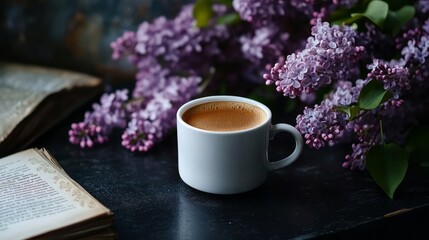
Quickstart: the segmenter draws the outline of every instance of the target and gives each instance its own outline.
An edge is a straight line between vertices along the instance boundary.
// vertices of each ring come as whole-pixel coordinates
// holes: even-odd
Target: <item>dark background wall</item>
[[[181,4],[193,2],[189,0],[14,0],[1,0],[0,5],[0,57],[2,61],[10,61],[62,68],[94,74],[108,81],[120,80],[133,78],[132,67],[125,61],[112,61],[110,44],[126,30],[135,31],[141,22],[152,19],[160,15],[173,16],[180,10]]]

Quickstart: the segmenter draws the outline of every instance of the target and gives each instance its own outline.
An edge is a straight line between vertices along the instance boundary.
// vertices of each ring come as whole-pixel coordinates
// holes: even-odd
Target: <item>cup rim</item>
[[[212,96],[202,97],[190,101],[182,105],[177,111],[176,115],[177,123],[194,130],[199,132],[222,135],[227,134],[233,134],[249,132],[259,128],[265,125],[270,123],[272,116],[271,110],[263,104],[255,100],[248,98],[238,96],[228,95],[214,95]],[[245,129],[233,131],[213,131],[201,129],[188,124],[182,119],[182,115],[189,109],[193,107],[204,103],[213,102],[218,102],[220,101],[225,101],[240,102],[249,104],[258,107],[263,110],[266,114],[266,119],[261,123],[253,127]]]

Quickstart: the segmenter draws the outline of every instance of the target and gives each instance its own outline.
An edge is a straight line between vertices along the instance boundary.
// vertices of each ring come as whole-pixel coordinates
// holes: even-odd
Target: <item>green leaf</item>
[[[193,15],[196,22],[197,27],[202,28],[208,26],[209,22],[213,15],[212,2],[212,0],[197,0],[194,5],[193,11]]]
[[[408,153],[398,145],[393,143],[388,144],[375,146],[371,148],[367,154],[366,159],[366,167],[369,173],[373,179],[384,191],[392,200],[395,191],[404,178],[408,167]]]
[[[372,80],[364,86],[361,91],[358,98],[358,105],[360,108],[368,110],[373,109],[377,107],[392,97],[391,93],[384,89],[383,84],[375,80]]]
[[[333,24],[338,25],[347,24],[345,25],[350,25],[354,23],[358,20],[362,18],[364,16],[362,15],[357,14],[352,14],[352,17],[340,19],[333,22]]]
[[[230,13],[225,15],[224,15],[218,18],[217,20],[217,24],[224,25],[232,25],[240,22],[241,20],[241,19],[238,13]]]
[[[389,10],[387,18],[385,24],[385,29],[390,32],[394,35],[396,35],[405,24],[413,18],[415,13],[415,9],[414,6],[410,5],[406,5],[396,11]]]
[[[359,113],[362,109],[355,105],[350,105],[352,106],[337,106],[336,109],[338,111],[346,113],[348,116],[350,121],[354,119]]]
[[[399,22],[401,26],[405,24],[413,18],[415,14],[415,10],[414,6],[410,5],[405,5],[407,6],[404,6],[400,9],[394,12],[392,10],[392,13],[394,13]]]
[[[355,18],[365,17],[381,28],[383,28],[385,20],[386,20],[389,9],[389,5],[386,2],[377,0],[372,0],[368,5],[364,13],[355,13],[351,14],[351,17],[356,20]]]

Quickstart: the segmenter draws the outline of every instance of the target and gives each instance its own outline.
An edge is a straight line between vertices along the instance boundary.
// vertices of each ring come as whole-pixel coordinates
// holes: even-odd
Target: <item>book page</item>
[[[0,119],[3,119],[0,125],[0,142],[2,142],[20,121],[32,111],[47,95],[46,93],[28,91],[28,90],[8,88],[4,87],[0,87]]]
[[[78,87],[94,87],[100,84],[101,80],[95,77],[84,74],[64,70],[41,67],[14,64],[0,63],[0,118],[2,121],[0,124],[0,143],[4,141],[17,125],[26,117],[46,98],[50,95],[65,89],[70,89]]]
[[[89,219],[95,216],[111,214],[110,210],[105,207],[73,181],[59,171],[33,149],[29,149],[19,153],[0,159],[0,239],[21,239],[35,236]]]
[[[7,63],[0,63],[0,88],[9,88],[29,90],[33,92],[43,92],[50,93],[57,92],[63,89],[71,88],[77,86],[94,86],[99,84],[99,79],[92,76],[80,73],[59,69],[24,65]]]

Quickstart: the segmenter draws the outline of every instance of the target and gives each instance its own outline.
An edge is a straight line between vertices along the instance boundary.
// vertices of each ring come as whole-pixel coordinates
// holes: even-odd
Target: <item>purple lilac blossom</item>
[[[352,170],[358,169],[359,170],[364,170],[365,166],[366,154],[373,145],[360,143],[353,143],[352,146],[352,153],[345,156],[345,160],[342,165],[342,167],[351,169]]]
[[[317,15],[318,17],[322,17],[320,14],[320,12],[316,11],[314,4],[315,4],[315,0],[289,0],[291,6],[292,6],[309,17]],[[315,13],[317,14],[314,14]]]
[[[134,97],[146,96],[158,91],[166,84],[165,80],[172,76],[186,76],[195,77],[205,75],[209,72],[211,61],[221,52],[218,46],[218,42],[229,37],[228,29],[223,25],[217,25],[213,24],[209,27],[201,29],[196,27],[194,19],[192,15],[192,5],[186,5],[175,19],[169,20],[164,17],[160,17],[156,19],[151,23],[145,22],[140,25],[136,33],[131,33],[127,32],[111,44],[114,50],[113,57],[117,58],[126,52],[129,56],[131,62],[137,67],[136,86],[133,92]],[[214,10],[218,15],[223,14],[226,10],[225,6],[215,5]]]
[[[258,25],[261,24],[263,25],[268,22],[271,22],[272,18],[285,15],[286,6],[286,2],[283,0],[233,0],[232,4],[235,10],[239,13],[240,17],[244,20]]]
[[[228,31],[225,25],[217,25],[213,24],[209,27],[203,28],[198,28],[195,23],[192,13],[193,5],[186,5],[175,19],[169,20],[164,17],[157,18],[151,23],[145,22],[141,24],[136,33],[136,42],[135,51],[142,57],[148,56],[157,59],[161,58],[170,64],[182,62],[184,58],[189,59],[190,56],[194,57],[194,53],[198,53],[210,55],[220,54],[220,51],[217,45],[217,39],[225,39],[229,36]],[[227,11],[225,7],[215,5],[214,11],[219,15]]]
[[[204,29],[200,29],[195,26],[195,22],[192,16],[192,5],[184,7],[178,16],[172,20],[161,17],[150,23],[144,22],[136,32],[127,32],[111,44],[113,51],[112,57],[116,59],[125,55],[129,57],[130,62],[137,67],[136,83],[133,93],[133,98],[128,105],[118,108],[113,95],[104,95],[101,100],[101,104],[95,104],[93,112],[88,112],[83,123],[73,125],[70,131],[70,141],[83,147],[106,141],[113,127],[126,128],[127,118],[131,118],[123,135],[122,145],[133,151],[147,151],[158,141],[162,139],[167,131],[174,126],[174,114],[178,106],[189,100],[198,93],[198,85],[202,79],[196,74],[205,72],[204,64],[196,64],[203,56],[209,59],[220,52],[217,46],[217,38],[226,38],[228,34],[225,26],[219,25]],[[215,11],[219,12],[226,11],[223,7],[215,7]],[[200,70],[194,68],[200,66]],[[126,99],[117,99],[126,101]]]
[[[305,141],[310,147],[319,148],[327,145],[332,145],[345,140],[345,136],[350,137],[353,131],[358,137],[358,143],[352,144],[352,153],[346,156],[343,166],[352,169],[363,169],[366,151],[368,150],[370,141],[366,139],[369,135],[363,134],[365,129],[366,132],[373,130],[373,123],[368,122],[376,117],[369,118],[365,115],[360,117],[355,121],[349,121],[348,116],[344,113],[340,112],[335,109],[338,106],[348,106],[357,102],[361,90],[368,80],[359,80],[354,83],[347,81],[341,81],[336,84],[336,90],[318,105],[316,104],[314,108],[310,108],[306,107],[302,115],[298,115],[296,128],[304,135]]]
[[[425,34],[429,34],[429,18],[423,23],[422,30]]]
[[[276,63],[269,74],[263,74],[267,85],[275,84],[277,92],[282,92],[284,96],[288,96],[292,98],[299,96],[303,92],[309,93],[313,90],[317,90],[320,87],[329,85],[333,81],[350,78],[350,69],[355,69],[356,62],[360,57],[364,50],[364,46],[355,46],[355,39],[358,35],[349,27],[329,26],[329,23],[319,21],[312,29],[312,37],[308,37],[306,48],[300,52],[289,55],[284,63]]]
[[[326,101],[322,101],[320,105],[316,105],[312,108],[305,107],[303,114],[298,115],[296,119],[297,122],[296,127],[304,136],[305,140],[305,143],[311,147],[318,149],[324,146],[328,143],[333,142],[336,136],[340,134],[346,124],[346,118],[347,116],[343,113],[334,111],[332,107]]]
[[[156,94],[153,99],[148,102],[144,109],[133,113],[127,128],[122,135],[122,145],[126,148],[132,151],[147,151],[157,142],[162,139],[164,135],[173,125],[175,109],[173,109],[171,101],[159,94]]]
[[[406,45],[407,47],[408,43],[410,40],[420,38],[422,33],[420,29],[418,28],[411,28],[413,29],[409,29],[402,34],[401,37],[395,39],[396,43],[396,49],[403,49]]]
[[[418,2],[417,0],[415,4],[416,8],[416,12],[417,11],[420,13],[425,14],[429,13],[429,0],[418,0]]]
[[[167,68],[163,68],[158,62],[151,58],[147,58],[140,60],[137,66],[138,70],[136,77],[136,81],[135,86],[133,92],[133,97],[137,98],[141,97],[146,98],[150,98],[153,94],[162,90],[168,83],[169,71]]]
[[[317,98],[317,96],[315,92],[305,93],[304,91],[300,96],[300,101],[306,104],[314,104]]]
[[[79,144],[82,148],[87,147],[91,147],[95,144],[101,144],[107,141],[109,134],[114,127],[124,128],[126,125],[127,108],[125,106],[128,99],[128,90],[124,89],[125,90],[118,90],[114,93],[108,94],[107,93],[103,94],[100,100],[100,103],[93,104],[93,111],[85,113],[85,118],[83,122],[72,124],[69,132],[69,141],[73,144]]]
[[[345,156],[345,160],[342,165],[344,168],[348,168],[352,170],[358,169],[359,170],[363,170],[365,167],[366,154],[371,147],[375,145],[380,143],[379,127],[377,118],[376,117],[377,110],[370,110],[365,112],[359,117],[351,122],[347,123],[347,130],[352,130],[356,138],[356,142],[352,144],[352,152]]]
[[[400,61],[407,67],[413,70],[412,76],[413,80],[412,85],[423,86],[428,87],[427,80],[429,76],[429,32],[421,37],[418,41],[412,40],[409,41],[407,46],[403,48],[401,53],[403,57]]]
[[[340,7],[345,8],[351,8],[358,0],[289,0],[290,5],[306,15],[306,16],[310,18],[310,24],[313,25],[317,24],[317,19],[327,20],[331,12],[335,10]]]
[[[367,66],[367,68],[372,71],[367,75],[369,79],[374,79],[383,83],[384,85],[384,89],[390,91],[395,99],[399,99],[401,93],[404,91],[410,90],[411,86],[408,68],[404,68],[403,66],[386,63],[378,59],[374,59],[372,63]]]
[[[335,4],[337,4],[341,6],[346,8],[350,8],[354,6],[358,1],[359,0],[333,0],[331,1]]]
[[[357,169],[362,170],[365,168],[366,154],[372,146],[382,144],[379,120],[377,119],[381,119],[383,123],[384,142],[394,142],[400,144],[404,143],[411,126],[414,126],[418,123],[415,117],[415,104],[411,104],[401,99],[391,99],[376,109],[368,111],[357,119],[349,123],[347,127],[353,129],[353,131],[357,137],[357,142],[352,144],[352,152],[345,157],[345,160],[342,166],[353,170]]]
[[[128,55],[130,62],[136,66],[137,70],[135,87],[132,94],[135,99],[144,99],[143,104],[133,110],[127,127],[122,136],[122,145],[132,151],[146,151],[163,138],[166,132],[174,126],[177,107],[189,100],[198,93],[198,85],[201,81],[200,75],[207,74],[212,60],[221,52],[217,45],[220,40],[228,38],[229,34],[226,26],[213,24],[206,28],[197,28],[192,14],[192,5],[186,5],[175,19],[170,20],[160,16],[151,23],[145,22],[140,25],[136,33],[127,32],[112,44],[113,52],[112,58],[116,59],[123,55]],[[226,6],[214,5],[214,10],[219,16],[226,11]]]
[[[265,63],[269,63],[269,59],[270,61],[274,57],[276,61],[277,59],[283,52],[284,47],[287,43],[288,37],[289,39],[289,34],[285,32],[281,32],[274,24],[270,26],[264,26],[260,28],[255,29],[254,34],[242,35],[239,40],[241,44],[241,50],[244,58],[250,60],[253,64],[258,65],[262,65],[261,62]]]
[[[115,60],[120,58],[120,56],[134,53],[134,49],[136,45],[136,36],[135,32],[127,31],[122,35],[122,36],[118,38],[110,44],[111,48],[113,49],[112,58]]]
[[[427,58],[429,55],[429,36],[425,36],[420,37],[419,41],[411,40],[409,41],[407,46],[403,48],[402,53],[404,61],[408,63],[413,61],[416,65],[425,63]]]
[[[185,77],[172,77],[166,81],[169,85],[162,86],[165,88],[154,93],[152,97],[141,110],[133,112],[127,128],[122,135],[122,145],[126,148],[132,151],[147,151],[153,147],[155,143],[159,142],[172,127],[174,127],[175,121],[175,114],[179,106],[186,102],[197,93],[198,83],[202,80],[197,77],[183,78]]]
[[[425,58],[420,44],[415,47],[415,41],[410,40],[408,46],[404,48],[403,53],[405,52],[405,59],[396,60],[392,60],[388,63],[378,59],[374,59],[372,63],[368,65],[368,69],[372,71],[368,75],[368,80],[372,79],[383,82],[385,89],[391,91],[394,97],[374,110],[366,111],[362,116],[347,124],[346,129],[352,129],[357,138],[357,142],[352,145],[352,153],[347,155],[342,167],[353,169],[364,169],[367,151],[373,146],[377,144],[382,144],[380,134],[380,126],[377,119],[383,119],[384,137],[386,141],[402,144],[405,140],[410,128],[418,123],[415,117],[415,113],[420,109],[419,102],[404,101],[401,97],[403,97],[404,93],[412,89],[412,82],[416,80],[415,76],[411,78],[408,68],[403,66],[412,66],[412,64],[420,63]]]
[[[364,85],[369,81],[367,80],[358,79],[354,84],[352,82],[348,81],[340,81],[336,84],[336,88],[334,92],[328,96],[329,97],[325,100],[330,102],[330,105],[337,106],[347,106],[356,103],[358,99],[359,94]]]
[[[418,67],[418,65],[425,63],[427,58],[429,55],[429,18],[422,24],[421,28],[416,28],[415,31],[416,33],[411,35],[407,35],[401,38],[402,39],[408,40],[407,44],[403,48],[401,52],[402,56],[402,60],[403,60],[405,64],[409,65],[409,67]]]
[[[318,105],[316,104],[313,108],[305,107],[303,114],[298,115],[296,119],[296,128],[304,135],[305,141],[310,147],[319,148],[324,146],[327,144],[332,144],[336,141],[337,137],[341,136],[343,131],[346,127],[348,118],[346,114],[335,109],[338,106],[345,106],[356,102],[361,89],[363,86],[365,81],[359,79],[355,87],[350,81],[342,81],[338,83],[335,91]]]

